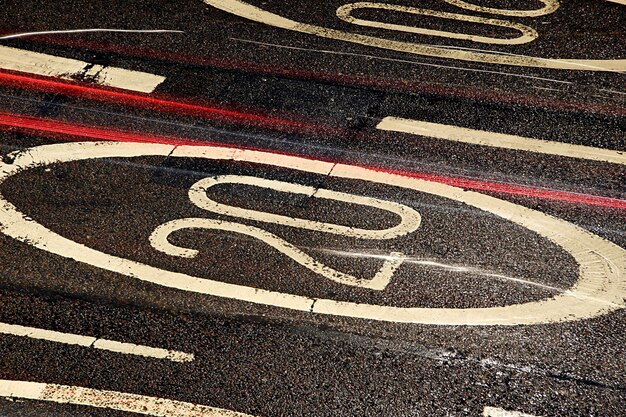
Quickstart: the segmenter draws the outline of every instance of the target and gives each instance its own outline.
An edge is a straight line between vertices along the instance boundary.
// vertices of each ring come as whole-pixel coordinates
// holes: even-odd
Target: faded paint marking
[[[162,359],[167,359],[176,362],[186,362],[194,360],[194,355],[182,352],[127,343],[68,333],[59,332],[43,329],[10,324],[4,323],[0,323],[0,333],[54,342],[87,347],[120,353]]]
[[[53,402],[61,404],[70,404],[100,408],[161,417],[254,417],[250,415],[213,407],[155,397],[120,392],[54,384],[9,380],[0,380],[0,397],[15,398]]]
[[[148,73],[113,67],[107,67],[77,60],[4,46],[0,46],[0,69],[23,72],[43,76],[60,78],[70,80],[92,82],[106,86],[146,93],[150,93],[167,78]]]
[[[491,407],[485,407],[483,413],[483,417],[540,417],[535,415],[526,414],[516,411],[508,411],[501,408]]]

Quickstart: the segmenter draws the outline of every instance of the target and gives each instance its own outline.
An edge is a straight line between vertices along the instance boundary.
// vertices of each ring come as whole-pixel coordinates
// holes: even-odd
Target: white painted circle
[[[50,164],[101,158],[124,158],[150,156],[165,156],[238,161],[287,168],[304,172],[326,174],[332,170],[331,176],[382,184],[423,192],[454,200],[496,215],[533,231],[555,243],[571,255],[579,265],[579,277],[574,286],[564,293],[549,299],[501,307],[479,308],[431,308],[383,306],[312,298],[217,281],[165,270],[98,251],[63,237],[30,219],[0,195],[0,232],[45,251],[130,277],[160,285],[181,290],[301,311],[392,322],[444,325],[510,325],[547,323],[585,319],[601,315],[624,307],[626,295],[626,250],[571,223],[519,205],[478,193],[442,184],[345,164],[336,164],[280,154],[213,146],[180,146],[134,143],[86,142],[49,145],[32,148],[20,153],[12,164],[0,163],[0,184],[12,176],[25,170]]]

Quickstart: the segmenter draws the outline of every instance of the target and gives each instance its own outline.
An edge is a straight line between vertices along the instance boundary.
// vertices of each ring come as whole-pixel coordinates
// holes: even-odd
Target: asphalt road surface
[[[6,1],[0,16],[0,410],[2,416],[427,416],[625,416],[626,408],[626,2],[619,0],[397,0],[393,2],[193,0],[165,1]]]

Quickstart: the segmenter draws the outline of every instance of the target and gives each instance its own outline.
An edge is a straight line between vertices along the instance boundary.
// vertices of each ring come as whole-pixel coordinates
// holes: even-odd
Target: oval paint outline
[[[59,163],[102,158],[122,158],[162,156],[238,161],[292,169],[299,171],[330,175],[337,178],[352,179],[404,188],[448,198],[491,213],[531,230],[556,244],[573,256],[579,265],[579,278],[573,287],[561,294],[548,299],[500,307],[476,308],[433,308],[384,306],[311,298],[211,280],[165,270],[98,251],[58,235],[25,215],[0,195],[0,232],[32,246],[60,256],[126,276],[166,287],[214,296],[295,310],[355,318],[392,322],[439,325],[505,325],[540,324],[587,319],[623,308],[626,295],[626,250],[571,223],[519,205],[482,194],[438,183],[346,164],[337,164],[294,156],[266,152],[214,146],[180,146],[143,143],[111,142],[76,142],[41,146],[21,151],[10,164],[0,163],[0,184],[12,176],[29,169]]]
[[[563,70],[595,71],[621,72],[626,71],[626,58],[598,60],[586,59],[575,59],[545,58],[505,53],[480,52],[469,50],[391,40],[372,36],[351,33],[310,24],[295,21],[259,8],[241,0],[201,0],[210,6],[246,19],[274,27],[307,34],[356,44],[418,55],[492,64]]]
[[[531,27],[517,23],[489,17],[475,16],[424,9],[415,7],[368,2],[347,3],[335,10],[337,17],[345,22],[360,26],[432,36],[465,40],[482,43],[487,43],[503,45],[515,45],[529,43],[538,38],[538,33]],[[352,15],[353,10],[378,9],[422,16],[428,16],[451,20],[470,22],[484,25],[517,30],[522,35],[515,38],[499,38],[476,35],[458,32],[451,32],[383,22],[375,20],[369,20],[357,18]]]

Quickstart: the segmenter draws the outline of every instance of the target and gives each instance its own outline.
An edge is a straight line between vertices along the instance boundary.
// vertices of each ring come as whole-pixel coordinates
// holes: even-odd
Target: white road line
[[[483,413],[483,417],[539,417],[534,415],[526,414],[516,411],[508,411],[501,408],[489,407],[485,407]]]
[[[56,30],[48,31],[26,32],[0,36],[0,40],[12,39],[16,38],[55,34],[71,34],[80,33],[103,32],[130,33],[149,33],[147,34],[156,33],[184,33],[184,31],[176,30],[142,30],[120,29],[91,28],[89,29]]]
[[[626,152],[557,142],[518,136],[471,129],[448,125],[394,117],[386,117],[377,125],[377,129],[382,130],[406,133],[446,140],[471,144],[539,153],[591,160],[626,165]]]
[[[26,399],[53,402],[63,404],[70,404],[94,407],[160,417],[254,417],[250,415],[213,407],[155,397],[113,391],[92,389],[90,388],[24,381],[0,380],[0,397]]]
[[[61,78],[71,80],[81,80],[93,82],[106,86],[146,93],[150,93],[167,78],[153,74],[114,67],[107,67],[77,60],[4,46],[0,46],[0,69],[24,72],[44,76]]]
[[[187,362],[194,360],[194,355],[182,352],[127,343],[81,335],[59,332],[43,329],[10,324],[4,323],[0,323],[0,333],[16,336],[26,337],[54,342],[88,347],[120,353],[162,359],[167,359],[176,362]]]
[[[615,3],[622,5],[626,5],[626,0],[607,0],[607,1]]]

